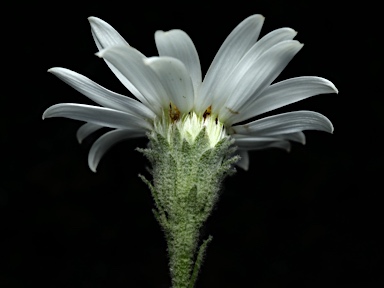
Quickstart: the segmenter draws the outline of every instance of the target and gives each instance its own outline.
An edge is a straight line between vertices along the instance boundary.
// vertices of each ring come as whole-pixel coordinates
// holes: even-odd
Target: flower
[[[311,111],[295,111],[262,118],[245,124],[238,124],[267,112],[318,94],[331,93],[339,93],[333,83],[323,78],[311,76],[293,78],[276,83],[272,83],[304,44],[292,39],[298,34],[291,28],[281,28],[273,31],[257,40],[265,17],[258,15],[252,15],[241,22],[230,34],[221,46],[203,80],[198,54],[190,37],[182,30],[159,31],[155,32],[155,41],[160,56],[148,58],[127,43],[113,27],[99,18],[89,17],[92,34],[99,51],[96,55],[103,58],[115,75],[138,100],[111,91],[101,86],[84,76],[64,68],[52,68],[47,70],[101,106],[66,103],[53,105],[44,112],[43,118],[56,117],[64,117],[88,122],[79,128],[77,135],[79,142],[95,131],[103,127],[114,128],[98,139],[91,147],[88,159],[90,170],[95,171],[100,160],[107,150],[116,143],[126,139],[145,136],[147,132],[156,131],[169,138],[171,129],[178,128],[188,141],[193,141],[202,127],[206,127],[212,147],[225,136],[230,135],[234,140],[241,158],[237,165],[247,170],[249,163],[247,151],[275,147],[289,150],[291,140],[305,144],[304,130],[320,130],[333,133],[332,123],[322,114]]]
[[[105,152],[118,141],[148,135],[149,145],[147,149],[138,149],[151,161],[153,181],[140,176],[150,189],[155,204],[154,215],[165,233],[169,255],[169,266],[173,288],[194,287],[208,243],[212,240],[211,235],[199,245],[201,227],[211,213],[218,199],[223,179],[234,172],[233,163],[247,170],[249,164],[248,151],[273,147],[290,149],[290,141],[305,142],[303,131],[309,129],[333,132],[332,123],[323,115],[310,111],[298,111],[279,114],[251,121],[255,117],[267,112],[318,94],[338,92],[336,88],[329,80],[318,77],[298,77],[271,84],[303,45],[294,39],[296,32],[288,27],[274,30],[257,41],[264,19],[261,15],[252,15],[240,23],[230,34],[220,48],[203,80],[198,54],[192,41],[186,33],[180,30],[160,31],[155,32],[155,41],[160,56],[148,58],[127,43],[116,30],[102,20],[94,17],[89,18],[93,37],[99,50],[97,55],[103,59],[122,83],[138,100],[118,94],[103,87],[84,76],[65,68],[51,68],[50,72],[101,106],[67,103],[53,105],[44,112],[43,117],[65,117],[87,122],[76,132],[79,142],[99,128],[108,127],[113,129],[100,137],[91,147],[88,158],[89,167],[94,171]],[[240,155],[234,155],[235,144]]]

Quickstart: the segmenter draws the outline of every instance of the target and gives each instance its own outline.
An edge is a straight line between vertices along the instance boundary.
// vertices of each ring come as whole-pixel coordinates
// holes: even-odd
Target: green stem
[[[198,253],[196,259],[194,266],[193,272],[191,276],[190,281],[188,288],[193,288],[194,286],[199,272],[203,259],[207,246],[212,240],[212,236],[208,236],[210,237],[204,241],[202,245],[201,245]]]
[[[190,224],[189,229],[185,229],[186,225],[183,229],[178,229],[172,233],[172,240],[168,243],[170,259],[170,269],[172,280],[172,288],[193,288],[195,284],[203,259],[207,246],[212,239],[212,236],[205,240],[200,247],[196,256],[196,246],[198,234],[198,229],[194,229]]]
[[[191,276],[193,265],[193,261],[196,248],[196,244],[198,235],[198,231],[192,227],[187,227],[188,223],[183,223],[176,226],[182,229],[173,229],[173,232],[171,232],[171,240],[168,244],[170,260],[170,269],[172,280],[172,288],[188,288]],[[184,226],[184,229],[181,227]]]

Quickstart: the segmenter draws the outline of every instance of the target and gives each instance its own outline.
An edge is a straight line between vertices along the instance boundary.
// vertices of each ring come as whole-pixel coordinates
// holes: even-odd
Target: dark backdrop
[[[331,80],[341,93],[317,96],[279,110],[273,113],[304,109],[317,111],[329,117],[336,129],[332,136],[322,132],[307,131],[307,145],[293,144],[290,154],[276,149],[250,153],[251,162],[249,172],[240,171],[226,180],[220,201],[202,233],[206,238],[210,233],[214,237],[196,287],[379,287],[383,280],[383,258],[381,208],[383,157],[380,136],[384,126],[380,71],[379,39],[374,7],[367,1],[357,6],[342,6],[334,1],[243,1],[165,2],[95,1],[35,1],[17,4],[2,11],[10,16],[3,28],[3,63],[11,64],[3,75],[1,126],[2,171],[0,188],[1,230],[0,260],[6,265],[0,271],[0,287],[170,287],[164,237],[151,212],[153,204],[148,189],[136,175],[146,172],[147,160],[133,149],[147,145],[145,139],[128,141],[117,145],[102,159],[96,174],[87,167],[87,152],[99,134],[89,137],[80,146],[74,136],[81,122],[60,118],[41,120],[42,113],[49,106],[60,102],[91,103],[88,99],[45,71],[51,67],[62,66],[84,74],[109,89],[129,95],[101,59],[93,55],[97,50],[92,39],[87,17],[96,16],[108,22],[118,30],[130,44],[147,55],[157,55],[153,35],[156,30],[183,29],[191,36],[199,53],[204,74],[224,39],[237,24],[251,14],[260,13],[267,17],[260,36],[280,27],[291,27],[298,31],[297,39],[305,45],[277,80],[306,75],[320,76]]]

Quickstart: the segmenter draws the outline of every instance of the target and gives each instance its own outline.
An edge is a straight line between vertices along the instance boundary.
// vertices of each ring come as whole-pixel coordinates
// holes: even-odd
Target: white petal
[[[333,126],[329,119],[319,113],[311,111],[296,111],[292,112],[284,113],[267,117],[243,125],[233,126],[232,128],[235,134],[258,136],[262,135],[272,137],[281,134],[293,133],[305,130],[319,130],[331,133],[333,132]]]
[[[245,137],[243,138],[250,137],[268,138],[272,137],[277,139],[275,140],[286,140],[298,142],[304,145],[306,142],[306,138],[304,133],[300,131],[298,132],[284,134],[272,135],[262,134],[264,133],[256,134],[258,133],[252,134],[237,134],[231,135],[238,138],[240,138]]]
[[[79,143],[82,143],[83,140],[94,132],[104,127],[93,123],[85,123],[77,130],[76,137]]]
[[[150,124],[142,119],[126,113],[108,108],[94,106],[81,104],[69,103],[63,103],[61,104],[57,104],[50,107],[43,113],[43,119],[53,117],[63,117],[93,123],[104,127],[117,128],[125,128],[150,129]]]
[[[89,17],[88,19],[90,23],[91,27],[91,32],[97,47],[98,47],[99,51],[108,48],[112,46],[118,45],[129,46],[129,45],[125,40],[111,25],[104,21],[96,17]],[[119,70],[117,69],[110,63],[106,59],[106,63],[115,75],[128,90],[138,99],[142,98],[141,93],[134,86],[125,76],[121,74]]]
[[[213,104],[217,107],[212,109],[215,114],[219,108],[219,113],[220,120],[228,124],[233,123],[233,119],[244,110],[247,105],[253,101],[252,96],[257,95],[273,82],[303,45],[294,40],[287,40],[277,44],[264,53],[259,58],[256,54],[254,59],[252,53],[248,53],[239,63],[225,83],[217,92],[220,97]]]
[[[176,105],[178,109],[181,113],[187,113],[193,108],[194,100],[194,94],[193,85],[189,74],[184,64],[179,59],[163,56],[165,57],[157,57],[147,58],[144,62],[154,70],[158,76],[164,87],[172,103]]]
[[[91,31],[96,44],[99,50],[101,50],[112,46],[119,45],[129,45],[125,40],[111,25],[99,18],[95,17],[89,17],[88,19],[90,23],[91,27]]]
[[[124,46],[115,46],[103,50],[96,54],[98,56],[108,60],[110,62],[140,91],[143,97],[139,100],[153,110],[157,115],[161,116],[161,108],[169,106],[169,99],[161,82],[154,71],[143,62],[145,58],[142,54],[132,47]]]
[[[277,138],[259,137],[246,137],[240,136],[240,137],[235,135],[233,138],[235,139],[235,145],[239,147],[239,149],[246,150],[259,150],[269,148],[277,148],[284,149],[288,151],[290,151],[290,149],[291,145],[290,145],[289,141],[281,140]]]
[[[300,131],[298,132],[291,133],[285,134],[280,134],[275,136],[279,138],[279,139],[288,140],[298,142],[304,145],[306,142],[306,138],[304,133]]]
[[[141,117],[145,119],[152,119],[156,116],[151,110],[141,103],[133,99],[128,97],[111,91],[99,85],[88,78],[82,75],[68,69],[56,67],[47,70],[75,89],[95,102],[105,107],[123,111],[127,112],[136,116]]]
[[[114,145],[123,140],[145,136],[143,131],[124,129],[119,129],[108,132],[99,138],[92,146],[89,153],[88,158],[88,164],[90,168],[93,172],[96,172],[96,169],[100,160],[107,151]]]
[[[252,15],[244,20],[231,32],[222,45],[216,55],[204,79],[200,92],[200,96],[196,102],[196,107],[197,111],[205,111],[209,105],[211,105],[212,100],[215,95],[215,89],[218,84],[223,82],[224,78],[228,76],[241,59],[257,40],[265,18],[261,15]]]
[[[236,163],[237,166],[245,170],[246,171],[248,171],[249,165],[249,155],[248,151],[239,149],[235,152],[241,157],[239,161],[237,162]]]
[[[156,31],[155,36],[156,45],[160,56],[169,56],[178,59],[183,62],[191,77],[194,89],[197,93],[202,81],[201,69],[199,57],[196,49],[191,39],[185,32],[181,30],[176,29],[165,32],[163,31]]]
[[[272,47],[280,42],[288,40],[292,40],[297,34],[298,33],[294,30],[290,28],[281,28],[273,31],[269,33],[264,36],[252,46],[252,48],[248,50],[248,52],[244,56],[245,58],[248,53],[252,53],[252,58],[256,59],[261,56],[261,55]]]
[[[242,121],[272,110],[291,104],[310,97],[316,95],[330,93],[338,93],[338,91],[334,84],[328,80],[320,77],[308,76],[303,76],[289,79],[276,83],[268,87],[259,95],[256,100],[246,107],[243,113],[236,118],[236,122]],[[251,96],[251,98],[256,98],[256,97]]]

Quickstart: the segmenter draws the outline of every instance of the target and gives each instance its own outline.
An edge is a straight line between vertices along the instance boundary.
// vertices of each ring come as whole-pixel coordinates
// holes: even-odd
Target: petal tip
[[[265,20],[264,19],[266,18],[261,14],[254,14],[254,15],[250,17],[253,17],[255,19]]]
[[[97,172],[97,164],[99,163],[91,163],[94,161],[91,161],[90,157],[88,160],[88,165],[91,171],[95,173]]]
[[[331,121],[327,118],[328,122],[329,121],[328,125],[329,123],[329,130],[326,132],[330,132],[328,133],[332,134],[334,133],[334,127]]]
[[[320,77],[320,79],[323,79],[325,85],[332,89],[334,93],[338,94],[339,92],[335,85],[330,80],[323,78]]]
[[[42,120],[46,120],[44,119],[49,118],[49,115],[47,115],[48,113],[49,108],[45,110],[42,115]]]
[[[97,169],[98,163],[91,163],[94,161],[90,161],[90,158],[88,164],[88,165],[91,171],[95,173],[97,172]]]
[[[100,51],[94,54],[96,55],[96,56],[100,58],[103,58],[104,53],[102,53],[106,50],[105,49]]]
[[[52,67],[48,69],[47,72],[50,73],[55,74],[53,73],[57,72],[57,70],[61,69],[58,67]]]
[[[64,68],[58,67],[52,67],[53,68],[49,68],[47,71],[48,73],[55,74],[55,75],[60,73],[62,71],[69,70]]]
[[[96,22],[96,21],[100,19],[98,18],[93,16],[89,16],[87,19],[91,24]]]
[[[152,56],[154,57],[143,58],[143,61],[145,65],[149,66],[154,62],[160,58],[161,57]]]

